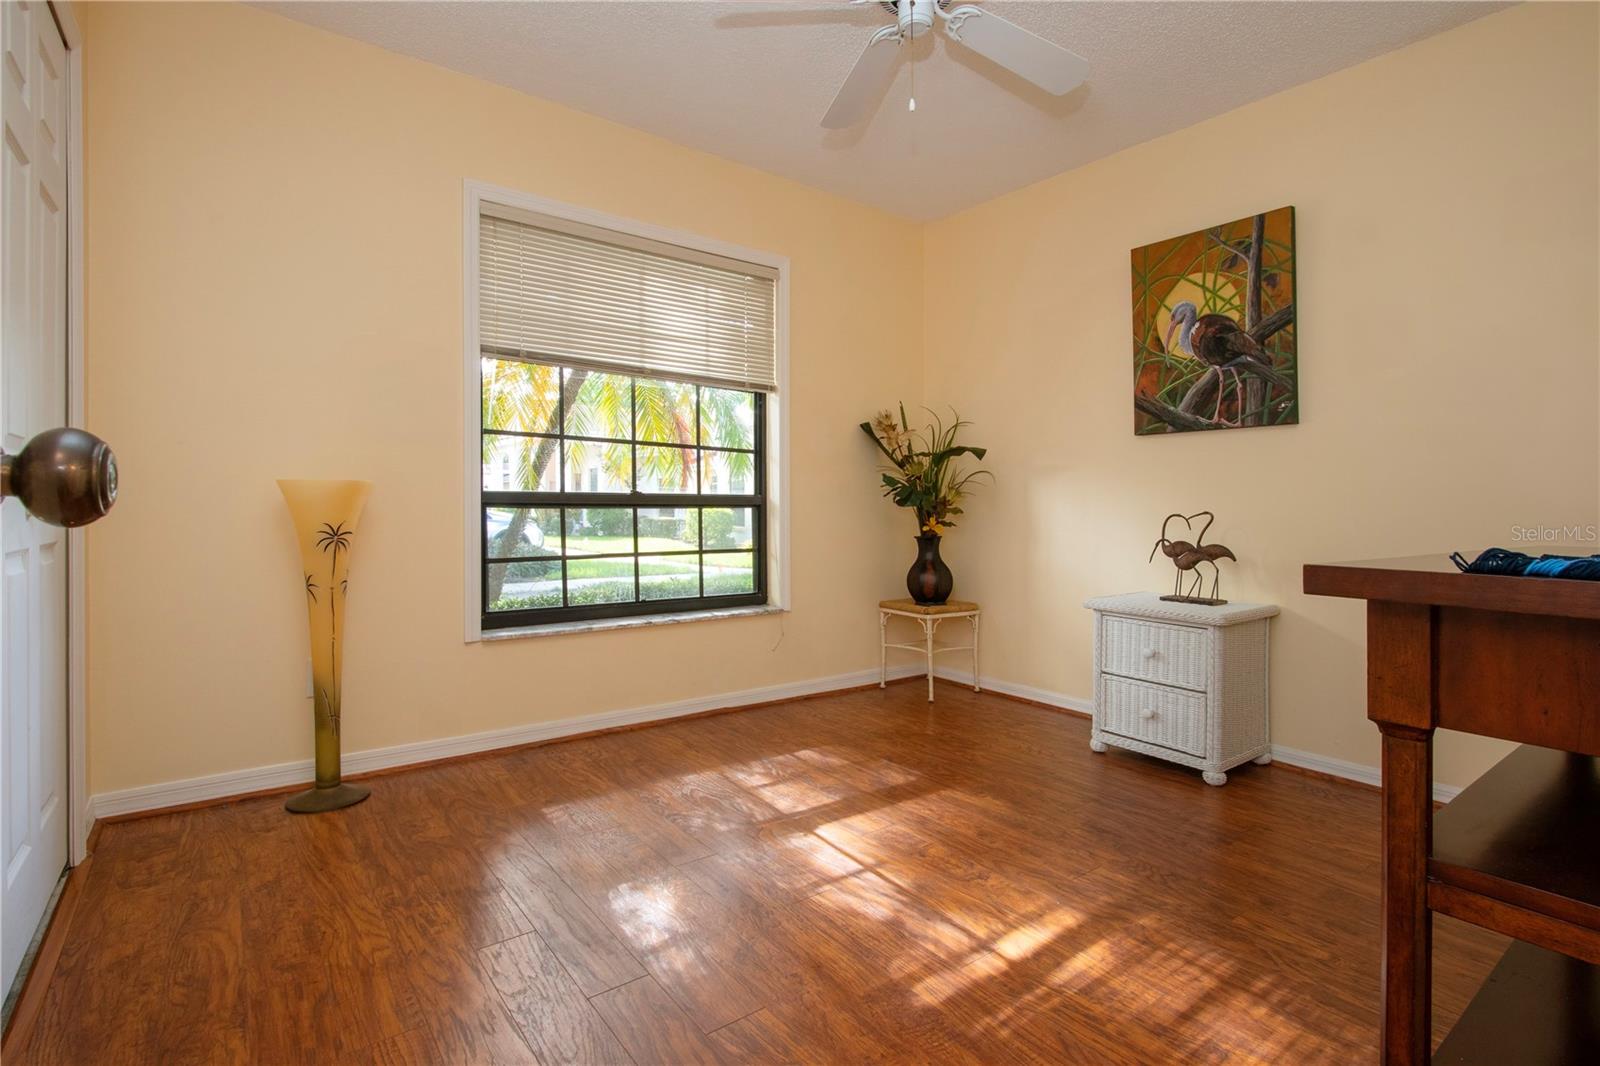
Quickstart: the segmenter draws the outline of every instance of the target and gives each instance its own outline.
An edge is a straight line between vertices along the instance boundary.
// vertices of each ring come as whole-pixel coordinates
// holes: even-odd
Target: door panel
[[[66,135],[70,107],[65,49],[48,6],[36,1],[0,4],[0,267],[0,446],[15,454],[32,435],[66,421]],[[0,504],[0,747],[0,926],[0,986],[9,987],[67,860],[66,613],[66,532],[28,516],[17,499]]]

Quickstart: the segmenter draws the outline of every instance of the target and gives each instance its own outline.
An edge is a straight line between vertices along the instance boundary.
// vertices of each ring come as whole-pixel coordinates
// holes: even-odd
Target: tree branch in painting
[[[1259,343],[1263,343],[1270,337],[1294,322],[1294,304],[1289,304],[1271,314],[1248,330],[1249,334]]]
[[[1261,316],[1261,302],[1262,264],[1265,228],[1265,214],[1257,214],[1252,221],[1252,234],[1247,263],[1247,294],[1245,306],[1246,317],[1245,326],[1247,331],[1254,328],[1258,323]],[[1260,425],[1264,385],[1259,379],[1253,378],[1245,384],[1245,410],[1242,421],[1247,425]]]
[[[1182,411],[1145,396],[1136,394],[1134,402],[1137,409],[1175,428],[1190,430],[1207,430],[1216,428],[1216,424],[1210,420]]]
[[[1220,228],[1213,228],[1208,234],[1208,238],[1220,247],[1239,257],[1241,261],[1247,260],[1251,250],[1245,245],[1235,244],[1227,240],[1221,235]]]

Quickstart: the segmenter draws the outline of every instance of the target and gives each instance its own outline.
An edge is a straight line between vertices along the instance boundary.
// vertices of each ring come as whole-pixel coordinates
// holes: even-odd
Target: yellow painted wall
[[[833,675],[876,665],[871,600],[897,592],[909,549],[905,519],[879,499],[855,422],[897,398],[959,403],[998,476],[948,542],[960,594],[985,601],[985,674],[1072,697],[1090,694],[1088,595],[1161,585],[1166,575],[1143,560],[1167,510],[1211,507],[1244,562],[1224,575],[1229,596],[1283,603],[1274,663],[1275,739],[1283,745],[1373,765],[1376,733],[1363,719],[1361,607],[1299,595],[1302,562],[1505,543],[1512,525],[1600,522],[1596,8],[1535,4],[1508,11],[924,227],[587,116],[238,5],[86,4],[87,425],[117,445],[124,475],[117,512],[89,532],[90,791],[96,793],[305,758],[310,752],[303,609],[291,529],[272,480],[281,476],[365,476],[377,482],[354,561],[344,746],[352,751]],[[461,180],[470,177],[791,257],[795,610],[788,615],[473,645],[461,641]],[[1284,202],[1298,207],[1302,426],[1137,440],[1131,436],[1128,249]],[[1492,744],[1442,743],[1439,776],[1461,784],[1487,764]],[[885,285],[921,272],[925,286]]]
[[[1378,734],[1365,720],[1363,605],[1303,596],[1301,564],[1511,544],[1513,525],[1580,526],[1600,522],[1600,311],[1597,6],[1534,4],[1512,9],[1110,157],[929,226],[926,237],[927,392],[931,404],[955,402],[991,455],[997,478],[948,545],[960,593],[986,602],[986,671],[1005,680],[1080,697],[1092,696],[1090,615],[1079,606],[1088,595],[1162,587],[1171,569],[1145,563],[1164,514],[1210,508],[1220,516],[1210,539],[1231,545],[1243,561],[1223,571],[1227,597],[1281,603],[1272,668],[1275,743],[1375,766]],[[1302,411],[1300,426],[1140,438],[1132,436],[1129,249],[1287,203],[1297,207],[1298,318]],[[1491,742],[1448,736],[1439,743],[1438,778],[1466,784],[1501,750]]]
[[[920,394],[920,302],[917,286],[884,282],[920,275],[920,227],[770,175],[241,5],[86,4],[87,426],[116,445],[124,479],[115,515],[89,531],[90,792],[97,793],[310,757],[306,622],[293,534],[275,477],[360,476],[377,482],[353,557],[343,742],[349,752],[838,674],[877,665],[874,600],[894,592],[910,557],[900,517],[879,498],[854,424],[890,400]],[[469,177],[790,257],[792,270],[791,376],[793,523],[793,613],[780,616],[470,645],[462,641],[462,182]]]

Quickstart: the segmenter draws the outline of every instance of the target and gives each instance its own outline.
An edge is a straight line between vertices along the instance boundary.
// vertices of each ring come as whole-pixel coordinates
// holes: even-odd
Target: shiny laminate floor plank
[[[1378,1021],[1377,794],[1275,766],[1242,768],[1219,790],[1185,770],[1128,753],[1090,754],[1084,720],[942,683],[931,707],[917,684],[845,693],[381,775],[368,803],[329,816],[289,817],[273,797],[105,825],[37,1020],[14,1059],[19,1064],[182,1063],[964,1063],[1353,1062],[1372,1057]],[[1501,938],[1440,918],[1436,954],[1436,1033],[1443,1034],[1499,955]]]

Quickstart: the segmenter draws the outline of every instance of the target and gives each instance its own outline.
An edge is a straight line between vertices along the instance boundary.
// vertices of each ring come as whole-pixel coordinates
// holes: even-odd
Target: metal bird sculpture
[[[1181,600],[1185,598],[1182,593],[1182,583],[1184,575],[1192,571],[1205,557],[1198,553],[1194,544],[1187,541],[1171,539],[1166,532],[1172,519],[1183,519],[1192,528],[1187,517],[1179,513],[1172,513],[1164,520],[1160,537],[1153,547],[1148,561],[1152,561],[1158,550],[1173,562],[1175,567],[1175,577],[1174,594],[1163,599]],[[1196,575],[1196,588],[1201,579]]]
[[[1224,558],[1237,562],[1237,557],[1227,546],[1219,544],[1204,545],[1204,536],[1216,519],[1212,512],[1202,511],[1188,517],[1192,520],[1203,515],[1208,519],[1197,537],[1195,551],[1213,566],[1214,574],[1210,600],[1217,604],[1225,602],[1218,598],[1220,579],[1220,571],[1216,564],[1218,559]]]
[[[1175,333],[1179,352],[1198,358],[1216,371],[1219,377],[1216,408],[1211,420],[1220,423],[1224,391],[1220,376],[1225,372],[1230,375],[1236,396],[1240,396],[1239,373],[1241,369],[1251,370],[1270,379],[1277,376],[1270,357],[1258,341],[1227,316],[1214,313],[1200,315],[1194,302],[1183,301],[1173,307],[1164,345],[1171,351]],[[1238,422],[1222,422],[1234,427]]]
[[[1174,593],[1160,597],[1164,600],[1217,606],[1227,602],[1218,598],[1220,575],[1216,560],[1224,558],[1238,561],[1231,549],[1221,544],[1204,545],[1204,535],[1215,520],[1215,515],[1207,510],[1190,515],[1175,513],[1168,515],[1163,523],[1160,537],[1152,548],[1150,562],[1158,550],[1173,562],[1175,569]],[[1168,537],[1168,527],[1175,518],[1184,520],[1187,528],[1192,529],[1192,522],[1204,515],[1207,520],[1194,543]],[[1198,595],[1203,586],[1203,575],[1197,568],[1203,563],[1211,563],[1214,572],[1211,594],[1208,598]],[[1193,573],[1194,582],[1187,594],[1182,591],[1183,578],[1186,573]]]

